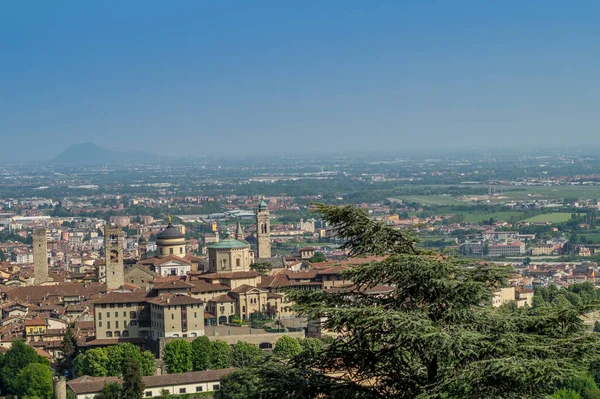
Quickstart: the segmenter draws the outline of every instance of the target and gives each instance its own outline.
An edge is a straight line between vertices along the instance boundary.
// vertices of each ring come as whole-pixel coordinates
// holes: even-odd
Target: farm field
[[[480,213],[459,213],[464,216],[465,222],[475,223],[483,221],[492,218],[497,221],[502,220],[507,221],[511,218],[517,218],[517,219],[523,215],[523,212],[513,211],[506,211],[504,212]]]
[[[447,196],[435,195],[413,195],[411,196],[402,196],[394,197],[404,201],[415,202],[419,203],[426,206],[429,205],[463,205],[466,203],[455,198]]]
[[[508,200],[529,200],[540,199],[553,200],[551,199],[560,200],[569,197],[575,197],[581,199],[593,199],[600,198],[600,186],[525,186],[521,187],[509,186],[503,186],[501,197],[507,197],[499,200],[505,202]]]
[[[523,220],[523,221],[528,222],[537,222],[556,223],[560,223],[569,221],[571,217],[570,213],[559,212],[559,213],[542,214],[531,217]]]

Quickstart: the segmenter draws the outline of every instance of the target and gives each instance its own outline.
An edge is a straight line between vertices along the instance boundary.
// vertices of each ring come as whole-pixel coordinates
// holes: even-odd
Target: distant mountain
[[[59,163],[80,163],[91,164],[114,163],[123,163],[142,160],[146,160],[159,157],[156,155],[135,151],[120,151],[105,149],[91,143],[83,143],[81,144],[73,145],[62,151],[53,161]]]

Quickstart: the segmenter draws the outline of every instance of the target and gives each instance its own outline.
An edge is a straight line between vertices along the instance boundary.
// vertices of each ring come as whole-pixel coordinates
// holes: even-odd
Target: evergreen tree
[[[123,381],[122,394],[122,399],[142,399],[144,392],[144,384],[142,379],[141,366],[139,359],[129,357],[125,359],[123,364],[122,377]]]
[[[541,398],[553,393],[555,387],[573,376],[586,373],[600,343],[600,336],[587,332],[580,316],[596,308],[596,303],[575,306],[569,303],[552,306],[498,310],[489,306],[495,291],[505,283],[510,271],[508,267],[444,256],[418,248],[410,235],[371,219],[366,211],[353,207],[338,207],[319,205],[317,209],[345,242],[342,247],[354,257],[375,256],[379,258],[345,270],[341,277],[354,285],[338,292],[300,291],[289,293],[297,312],[323,321],[322,327],[337,334],[338,338],[315,357],[297,356],[291,359],[273,359],[252,372],[260,379],[258,397],[297,398],[333,398],[342,397],[365,398]],[[368,292],[379,286],[388,287],[376,296]]]

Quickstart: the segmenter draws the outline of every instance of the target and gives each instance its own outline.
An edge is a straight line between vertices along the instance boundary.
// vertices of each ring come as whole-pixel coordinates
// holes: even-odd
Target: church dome
[[[183,239],[185,236],[175,227],[170,223],[169,222],[168,226],[157,235],[157,240],[164,240]]]
[[[211,244],[208,248],[217,249],[244,249],[249,248],[249,244],[239,241],[232,237],[231,233],[228,228],[225,233],[225,238],[215,243]]]

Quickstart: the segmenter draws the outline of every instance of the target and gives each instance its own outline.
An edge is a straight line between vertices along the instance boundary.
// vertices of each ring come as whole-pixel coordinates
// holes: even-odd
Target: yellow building
[[[27,320],[24,324],[27,341],[40,341],[42,340],[47,328],[45,319],[38,318],[38,319]]]

